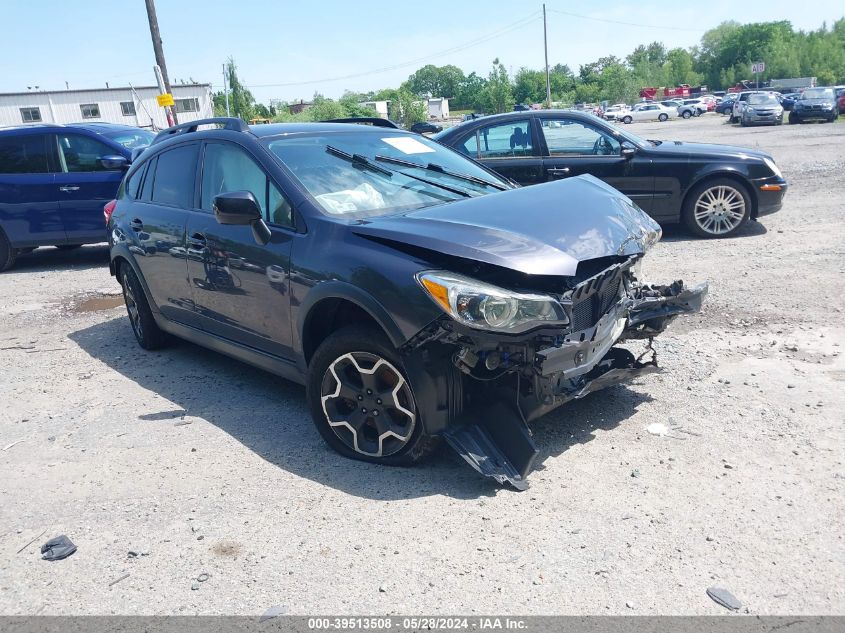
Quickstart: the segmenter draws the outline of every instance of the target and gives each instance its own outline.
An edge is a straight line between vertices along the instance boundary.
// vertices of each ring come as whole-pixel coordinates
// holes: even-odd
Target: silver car
[[[763,124],[778,125],[782,125],[784,110],[779,100],[774,94],[768,93],[751,93],[747,100],[740,116],[740,122],[743,127],[753,125]]]

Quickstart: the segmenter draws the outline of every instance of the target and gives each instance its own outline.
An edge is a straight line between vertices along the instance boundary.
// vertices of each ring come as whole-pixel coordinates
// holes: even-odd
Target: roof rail
[[[158,133],[151,144],[155,144],[172,136],[188,133],[195,132],[200,125],[210,125],[217,124],[222,125],[223,129],[242,132],[249,132],[249,127],[244,121],[239,118],[231,117],[215,117],[204,119],[196,120],[170,127]]]
[[[341,118],[322,121],[322,122],[333,123],[346,123],[369,124],[375,127],[382,127],[396,129],[402,129],[390,120],[377,117],[352,117],[350,118]]]

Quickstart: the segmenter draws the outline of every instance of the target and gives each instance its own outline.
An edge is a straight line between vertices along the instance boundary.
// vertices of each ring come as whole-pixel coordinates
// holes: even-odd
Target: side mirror
[[[256,242],[262,246],[267,244],[273,235],[263,220],[260,207],[253,193],[249,191],[242,190],[224,193],[214,197],[213,204],[213,212],[218,223],[224,225],[250,225]]]
[[[258,203],[253,193],[249,191],[232,191],[215,196],[213,203],[213,211],[218,223],[225,225],[249,225],[261,219],[261,211]]]
[[[108,155],[100,158],[99,163],[107,170],[119,170],[128,168],[130,162],[124,157],[120,155]]]
[[[627,142],[623,142],[621,149],[621,154],[624,158],[629,159],[633,158],[636,153],[636,147],[631,144]]]

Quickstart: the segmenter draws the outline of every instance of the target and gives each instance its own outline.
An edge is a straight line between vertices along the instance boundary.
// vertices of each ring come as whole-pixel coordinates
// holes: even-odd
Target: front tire
[[[685,199],[682,214],[682,220],[689,230],[697,236],[706,238],[729,237],[735,234],[747,221],[750,216],[751,200],[747,188],[735,180],[721,178],[708,181],[695,187]]]
[[[791,112],[788,118],[789,123],[792,124],[796,124],[800,123],[800,120],[798,116],[793,112]]]
[[[14,265],[18,255],[18,250],[12,247],[5,233],[0,228],[0,273],[9,269]]]
[[[128,263],[124,263],[121,267],[121,282],[123,289],[123,293],[129,319],[135,337],[141,347],[147,350],[154,350],[163,347],[168,341],[168,335],[160,329],[156,323],[145,294],[139,280],[134,271]]]
[[[324,440],[336,451],[346,457],[379,464],[402,466],[416,463],[430,454],[437,445],[437,439],[424,433],[412,387],[400,356],[382,332],[373,326],[352,325],[334,332],[318,347],[309,364],[307,379],[307,398],[314,423]]]

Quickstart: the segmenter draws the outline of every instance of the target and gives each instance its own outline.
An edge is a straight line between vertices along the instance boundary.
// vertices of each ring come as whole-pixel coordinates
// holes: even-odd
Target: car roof
[[[142,129],[137,127],[120,124],[115,124],[103,122],[92,122],[90,123],[72,123],[68,124],[40,123],[22,124],[5,127],[0,127],[0,132],[14,131],[49,130],[58,130],[62,129],[73,130],[83,130],[96,133],[102,133],[108,131],[132,131]]]
[[[300,123],[282,123],[253,125],[249,126],[249,132],[259,138],[289,134],[350,132],[364,133],[368,132],[382,134],[388,133],[393,134],[414,134],[403,130],[386,127],[379,127],[365,124],[349,123],[315,122],[304,122]]]

